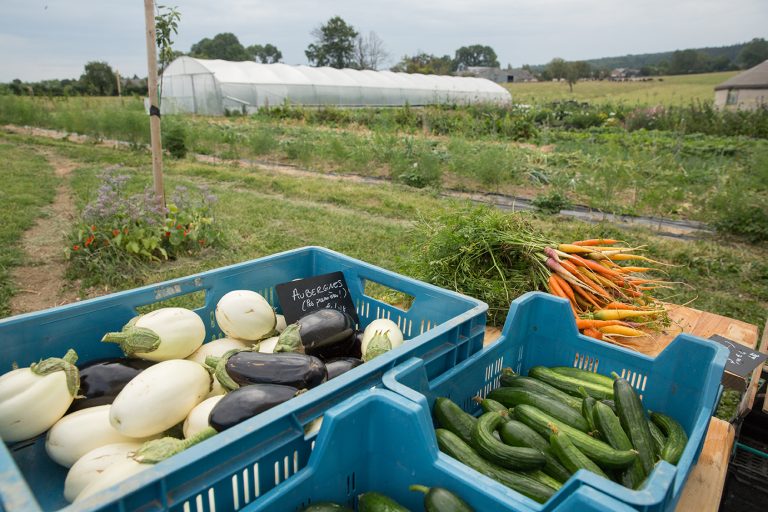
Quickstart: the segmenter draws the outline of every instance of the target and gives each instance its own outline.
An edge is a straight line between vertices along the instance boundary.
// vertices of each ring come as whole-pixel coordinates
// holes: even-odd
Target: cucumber
[[[597,426],[594,417],[593,412],[595,407],[596,401],[593,397],[588,396],[583,399],[582,406],[582,415],[586,420],[589,426],[588,432],[596,438],[601,439],[601,432]]]
[[[320,503],[312,504],[300,510],[300,512],[354,512],[351,508],[335,503],[329,502],[322,502]]]
[[[655,460],[660,458],[663,448],[666,442],[666,438],[663,433],[655,423],[649,419],[648,422],[650,432],[654,442],[655,454]]]
[[[606,405],[612,410],[612,412],[616,413],[616,408],[614,400],[604,399],[599,401]]]
[[[533,471],[529,471],[523,472],[528,476],[553,489],[556,491],[563,487],[563,483],[552,477],[547,474],[541,470],[535,470]]]
[[[542,471],[556,480],[560,482],[565,482],[570,478],[571,474],[555,457],[552,452],[549,443],[535,431],[523,423],[516,420],[511,420],[501,425],[498,431],[503,442],[511,446],[518,446],[534,448],[542,452],[545,459],[545,464]]]
[[[556,491],[550,487],[524,474],[503,468],[489,462],[484,459],[459,437],[446,429],[439,429],[435,430],[439,450],[484,475],[540,503],[546,502]]]
[[[575,446],[566,433],[561,431],[555,427],[550,436],[550,444],[555,454],[565,467],[574,473],[580,469],[585,469],[605,478],[609,477],[591,460]]]
[[[424,508],[425,512],[474,512],[474,510],[463,500],[458,496],[445,488],[439,487],[434,487],[430,488],[420,485],[412,485],[408,487],[412,491],[416,491],[425,493],[424,502]]]
[[[573,427],[584,432],[589,432],[589,425],[583,416],[572,408],[556,399],[538,394],[529,390],[506,387],[501,387],[490,392],[488,397],[499,402],[507,407],[515,407],[522,404],[533,406],[548,413],[548,414]]]
[[[410,512],[409,510],[387,496],[383,494],[375,492],[366,492],[358,496],[358,512]]]
[[[550,425],[554,425],[561,431],[565,432],[576,447],[599,465],[609,468],[622,469],[631,465],[638,455],[634,450],[617,450],[605,443],[595,439],[585,433],[573,428],[538,409],[527,405],[521,405],[515,408],[515,418],[524,423],[543,436],[548,436],[551,432]]]
[[[466,443],[471,444],[472,431],[478,419],[464,411],[455,403],[447,398],[437,397],[434,403],[433,412],[439,426],[451,431],[462,439]]]
[[[542,381],[566,393],[578,397],[581,395],[578,387],[583,386],[587,393],[597,399],[613,399],[614,390],[608,387],[588,381],[584,381],[557,373],[546,367],[542,366],[535,366],[530,369],[528,373],[529,376]]]
[[[481,407],[484,412],[499,412],[502,416],[505,421],[508,421],[510,418],[510,413],[509,409],[502,404],[495,400],[488,398],[484,398],[480,402]]]
[[[607,388],[612,389],[613,385],[613,380],[611,377],[593,372],[573,367],[558,366],[556,367],[549,367],[553,372],[585,382],[590,382]]]
[[[654,443],[648,425],[648,419],[645,414],[640,398],[627,380],[615,374],[614,393],[618,416],[622,426],[633,446],[637,452],[645,473],[650,474],[654,466],[655,452]]]
[[[581,411],[581,399],[570,395],[554,387],[539,380],[529,377],[514,375],[506,378],[502,375],[501,380],[501,386],[506,387],[526,389],[541,395],[545,395],[558,400],[568,405],[577,411]]]
[[[472,439],[470,445],[485,459],[507,469],[531,470],[543,467],[545,463],[544,455],[537,449],[525,447],[516,447],[510,446],[496,439],[493,434],[498,427],[504,420],[498,412],[493,411],[484,414],[479,418],[472,432]]]
[[[679,462],[688,440],[687,435],[681,425],[673,418],[664,414],[655,412],[651,412],[650,417],[653,423],[656,424],[666,437],[666,440],[660,453],[662,459],[675,465]]]
[[[634,447],[622,428],[618,417],[611,411],[610,407],[600,402],[596,402],[593,410],[594,422],[607,442],[614,448],[621,450],[630,450]],[[620,481],[623,485],[632,489],[636,489],[642,483],[645,478],[646,474],[639,459],[636,459],[629,467],[623,470],[619,476]]]

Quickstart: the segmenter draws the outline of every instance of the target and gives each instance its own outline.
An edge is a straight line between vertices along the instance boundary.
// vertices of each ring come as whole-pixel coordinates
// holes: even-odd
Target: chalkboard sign
[[[711,335],[711,339],[725,346],[729,349],[729,355],[725,367],[725,371],[735,375],[746,379],[754,370],[768,358],[767,354],[754,351],[743,345],[719,335]]]
[[[310,312],[326,308],[333,308],[346,313],[351,316],[355,323],[360,323],[348,288],[342,272],[338,271],[309,278],[296,280],[277,285],[276,290],[282,311],[288,324],[293,323],[303,316]]]

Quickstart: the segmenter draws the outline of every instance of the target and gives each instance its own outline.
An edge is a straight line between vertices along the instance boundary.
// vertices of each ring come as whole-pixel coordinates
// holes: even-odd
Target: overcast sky
[[[177,6],[182,16],[174,47],[185,52],[198,40],[224,32],[233,32],[244,45],[272,43],[282,51],[285,64],[307,64],[304,50],[313,39],[310,31],[337,14],[363,34],[375,31],[391,55],[387,68],[397,62],[403,55],[421,52],[452,56],[458,47],[474,44],[490,45],[497,53],[501,65],[543,64],[555,57],[574,60],[735,44],[757,37],[768,38],[768,0],[392,0],[369,2],[362,0],[160,0],[164,4]],[[3,0],[0,9],[0,83],[18,78],[28,82],[51,78],[78,78],[88,60],[106,61],[124,76],[146,76],[143,5],[142,0]]]

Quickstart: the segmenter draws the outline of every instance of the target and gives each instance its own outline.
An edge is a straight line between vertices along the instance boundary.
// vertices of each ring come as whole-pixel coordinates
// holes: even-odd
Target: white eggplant
[[[101,446],[118,443],[129,442],[141,442],[150,439],[135,439],[122,434],[113,427],[110,422],[110,405],[104,405],[84,409],[65,416],[56,423],[47,433],[45,447],[47,453],[53,461],[65,467],[70,467],[85,454]]]
[[[152,361],[162,361],[185,358],[197,350],[202,344],[205,338],[205,326],[199,315],[192,311],[184,308],[172,307],[159,309],[133,319],[119,332],[107,333],[101,341],[121,344],[121,348],[126,355]]]
[[[279,338],[278,336],[274,336],[261,341],[258,346],[258,352],[265,353],[273,353],[274,349],[278,342]]]
[[[110,409],[110,423],[122,434],[132,437],[148,437],[162,432],[183,421],[192,409],[206,397],[211,390],[212,378],[206,369],[196,362],[185,360],[169,360],[149,367],[128,383],[116,397]]]
[[[153,464],[148,464],[140,463],[129,457],[123,459],[112,464],[92,480],[77,496],[74,500],[75,503],[81,502],[97,493],[121,482],[140,472],[153,467]]]
[[[184,438],[187,439],[200,432],[205,429],[210,427],[208,420],[211,411],[216,404],[222,399],[224,395],[219,395],[208,398],[196,406],[189,414],[183,424],[183,430]]]
[[[380,333],[386,336],[390,344],[389,350],[393,349],[401,345],[404,341],[402,332],[395,322],[385,318],[381,318],[373,321],[368,325],[364,331],[361,346],[361,350],[364,360],[369,360],[373,357],[366,358],[369,344],[376,333]],[[384,347],[378,347],[380,351]]]
[[[216,321],[223,332],[229,337],[241,340],[254,342],[274,334],[275,328],[277,323],[276,314],[266,299],[258,293],[250,290],[235,290],[224,295],[217,304],[215,311]]]
[[[205,358],[209,356],[220,357],[230,350],[237,349],[242,350],[248,348],[246,342],[229,338],[222,338],[204,344],[190,356],[185,359],[194,361],[202,365],[205,363]],[[226,393],[226,389],[221,385],[214,376],[211,390],[206,397],[218,396]]]
[[[276,314],[276,323],[275,330],[278,334],[279,333],[283,332],[287,326],[287,324],[284,315],[280,314]]]
[[[73,502],[78,495],[93,481],[108,468],[114,464],[121,462],[128,457],[128,454],[137,450],[142,446],[141,442],[118,443],[112,444],[99,447],[88,452],[75,462],[67,473],[64,486],[64,497],[69,502]]]
[[[79,373],[75,363],[78,357],[72,349],[62,358],[49,358],[25,368],[19,368],[0,376],[0,438],[7,442],[20,441],[34,437],[46,431],[64,415],[76,396],[79,388]]]

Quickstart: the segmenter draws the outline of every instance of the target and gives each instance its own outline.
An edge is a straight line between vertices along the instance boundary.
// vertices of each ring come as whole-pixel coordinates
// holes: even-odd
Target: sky
[[[176,6],[182,15],[173,48],[185,52],[197,41],[224,32],[233,32],[244,45],[271,43],[281,49],[286,64],[308,64],[303,50],[314,41],[311,32],[333,16],[340,16],[363,35],[373,31],[383,41],[390,56],[387,67],[416,52],[453,56],[457,48],[475,44],[492,46],[501,65],[545,64],[555,57],[578,60],[742,43],[757,37],[768,38],[768,0],[399,0],[373,2],[362,0],[160,0],[165,5]],[[143,2],[120,0],[2,0],[0,19],[0,82],[77,78],[88,61],[106,61],[124,76],[147,76]]]

